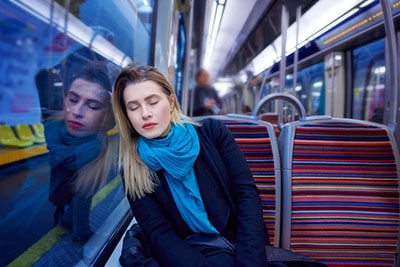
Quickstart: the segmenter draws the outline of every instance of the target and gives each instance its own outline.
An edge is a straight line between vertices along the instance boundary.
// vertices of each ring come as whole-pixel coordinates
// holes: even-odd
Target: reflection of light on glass
[[[301,91],[302,90],[302,86],[301,85],[298,85],[295,87],[295,91]]]
[[[386,71],[385,66],[378,66],[380,67],[376,67],[374,70],[374,74],[379,75],[385,74]]]
[[[318,88],[322,87],[323,84],[322,81],[316,81],[318,82],[314,82],[313,85],[314,88]]]
[[[360,5],[360,8],[366,7],[367,6],[376,0],[368,0],[366,1]]]
[[[320,97],[321,95],[322,94],[318,91],[314,91],[313,93],[312,91],[312,96],[315,97]]]
[[[340,54],[335,54],[334,59],[336,61],[341,61],[342,59],[342,55]]]
[[[125,61],[126,63],[126,55],[107,40],[98,34],[92,29],[83,23],[78,18],[74,17],[71,13],[66,16],[67,11],[57,3],[53,5],[49,5],[47,1],[37,0],[21,0],[17,1],[13,0],[12,2],[17,6],[33,15],[35,17],[47,23],[55,26],[59,31],[68,35],[69,37],[82,45],[90,48],[104,57],[118,65],[120,65]],[[66,17],[69,19],[66,22]],[[131,61],[133,60],[129,59],[127,60]]]
[[[153,10],[150,4],[147,0],[143,0],[141,4],[140,4],[138,8],[138,12],[144,14],[148,14],[153,12]]]

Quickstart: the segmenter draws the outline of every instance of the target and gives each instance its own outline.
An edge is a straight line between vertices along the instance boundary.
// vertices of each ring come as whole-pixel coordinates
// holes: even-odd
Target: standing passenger
[[[200,69],[196,74],[195,78],[197,84],[194,90],[193,115],[194,116],[216,115],[219,114],[222,107],[222,103],[220,98],[219,98],[217,90],[209,84],[209,75],[208,71],[204,69]]]
[[[57,208],[55,215],[55,222],[72,231],[72,241],[79,244],[86,242],[93,233],[90,226],[89,217],[92,197],[98,187],[105,183],[111,169],[113,157],[107,156],[107,153],[112,153],[110,149],[106,131],[114,126],[114,120],[111,105],[111,83],[105,69],[101,67],[87,66],[75,75],[69,85],[64,101],[64,109],[60,117],[45,121],[45,136],[50,155],[51,176],[50,181],[50,200]]]

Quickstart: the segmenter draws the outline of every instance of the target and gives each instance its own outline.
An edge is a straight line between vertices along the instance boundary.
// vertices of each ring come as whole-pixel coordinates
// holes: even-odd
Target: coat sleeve
[[[236,242],[237,246],[236,255],[236,266],[266,266],[265,239],[265,228],[262,215],[261,201],[258,194],[258,190],[255,184],[253,177],[246,160],[242,152],[230,132],[222,122],[215,120],[210,120],[209,129],[209,135],[211,135],[215,142],[219,153],[229,177],[229,185],[236,211],[237,227],[237,233]]]
[[[184,242],[180,236],[174,231],[171,223],[158,203],[158,201],[154,194],[148,194],[141,198],[134,201],[129,200],[135,217],[137,221],[144,231],[148,238],[150,249],[153,255],[152,256],[156,259],[160,266],[185,266],[202,267],[211,266],[202,254]]]

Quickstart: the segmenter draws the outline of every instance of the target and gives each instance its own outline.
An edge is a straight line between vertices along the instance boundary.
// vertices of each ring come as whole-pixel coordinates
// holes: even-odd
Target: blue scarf
[[[182,217],[188,225],[194,232],[213,233],[218,232],[208,219],[200,193],[193,166],[199,154],[200,150],[199,138],[193,125],[189,124],[180,124],[176,125],[172,125],[170,132],[165,138],[155,139],[147,139],[141,136],[138,141],[138,152],[143,161],[152,169],[156,171],[165,170],[165,176],[179,211]]]
[[[106,138],[105,134],[100,132],[91,134],[91,135],[80,137],[73,136],[68,133],[64,120],[59,120],[49,121],[51,120],[45,122],[45,131],[46,143],[51,155],[50,162],[50,166],[54,167],[60,164],[68,169],[77,171],[84,166],[98,157],[101,152],[102,148],[105,143]]]

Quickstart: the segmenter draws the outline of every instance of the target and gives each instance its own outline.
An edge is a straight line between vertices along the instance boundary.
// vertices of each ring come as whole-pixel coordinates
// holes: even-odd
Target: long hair
[[[75,190],[80,190],[90,194],[95,192],[98,188],[103,186],[107,182],[110,172],[117,168],[117,163],[115,157],[118,148],[115,136],[108,135],[107,132],[115,126],[115,121],[112,108],[111,98],[112,84],[108,73],[107,66],[104,64],[95,63],[97,64],[89,64],[82,68],[72,79],[73,81],[79,78],[91,82],[98,84],[104,89],[109,97],[108,101],[105,102],[105,109],[106,111],[102,119],[99,132],[106,137],[103,143],[101,151],[98,157],[78,171],[78,177],[75,183]]]
[[[151,66],[135,65],[127,65],[121,72],[115,81],[112,99],[113,109],[117,127],[120,135],[120,140],[118,165],[123,171],[126,193],[134,199],[143,197],[147,193],[152,193],[157,183],[157,177],[154,171],[149,168],[141,159],[137,151],[137,143],[139,136],[130,122],[127,113],[123,94],[125,89],[128,85],[140,83],[147,81],[152,81],[161,86],[164,93],[168,96],[174,95],[173,108],[171,112],[171,124],[177,124],[188,123],[197,124],[183,113],[179,104],[173,87],[165,76],[157,69]]]
[[[107,134],[108,131],[115,127],[115,121],[112,109],[111,98],[112,84],[109,77],[106,65],[100,64],[93,64],[89,63],[74,75],[70,81],[67,81],[68,89],[65,93],[66,94],[74,80],[79,78],[99,85],[104,89],[104,93],[108,96],[108,101],[105,102],[105,113],[99,128],[99,134],[104,136],[101,150],[98,156],[93,160],[78,170],[76,179],[73,184],[74,190],[89,194],[93,194],[96,190],[107,182],[110,172],[117,169],[117,162],[114,156],[117,154],[118,144],[115,136],[111,136]],[[49,118],[53,120],[61,120],[65,119],[65,110],[64,110]]]

